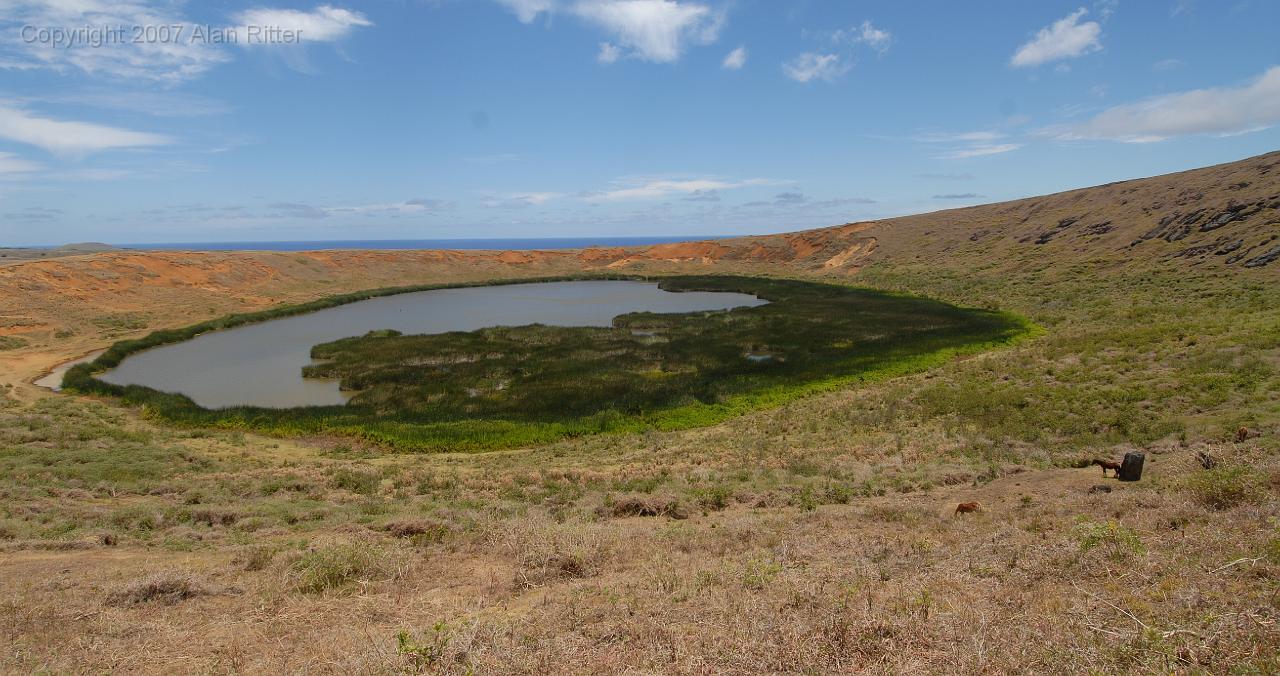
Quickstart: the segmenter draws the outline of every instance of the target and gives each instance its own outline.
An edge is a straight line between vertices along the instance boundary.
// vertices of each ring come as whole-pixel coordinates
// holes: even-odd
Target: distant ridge
[[[97,242],[84,242],[82,243],[74,243],[62,245],[55,248],[61,251],[90,252],[111,251],[118,250],[118,247],[108,244]]]
[[[200,309],[184,316],[182,322],[362,289],[451,281],[519,279],[593,272],[619,274],[715,273],[796,275],[855,279],[861,270],[882,263],[901,270],[946,268],[956,274],[1075,275],[1155,271],[1192,275],[1243,275],[1259,279],[1280,278],[1280,151],[1228,164],[1001,203],[783,234],[626,246],[547,250],[138,251],[125,249],[92,252],[80,249],[22,259],[14,249],[0,250],[0,316],[30,316],[33,329],[74,325],[85,311],[135,313],[149,307],[174,304]]]

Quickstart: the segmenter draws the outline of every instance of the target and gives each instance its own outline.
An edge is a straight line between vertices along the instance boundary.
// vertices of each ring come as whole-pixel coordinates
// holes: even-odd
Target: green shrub
[[[782,564],[776,562],[754,559],[745,564],[742,574],[742,584],[744,588],[755,590],[761,590],[768,586],[783,570]]]
[[[1136,531],[1124,526],[1113,520],[1102,522],[1094,522],[1082,518],[1075,527],[1074,534],[1082,552],[1087,552],[1098,547],[1113,559],[1121,559],[1133,554],[1141,554],[1145,549]]]
[[[0,336],[0,351],[18,349],[28,345],[28,341],[22,338],[14,336]]]
[[[1265,494],[1265,481],[1261,474],[1249,468],[1236,466],[1217,468],[1192,475],[1185,480],[1185,487],[1199,503],[1212,509],[1223,510],[1244,504],[1252,504],[1260,502]]]
[[[398,557],[395,552],[372,543],[355,542],[326,546],[306,552],[290,566],[290,576],[293,588],[303,593],[319,593],[327,590],[343,588],[352,583],[366,584],[375,580],[388,579],[397,575],[399,571]]]
[[[733,496],[733,492],[731,487],[720,485],[710,487],[693,489],[691,492],[699,505],[705,509],[712,511],[720,511],[727,508]]]
[[[339,468],[331,474],[329,482],[331,487],[344,490],[363,495],[370,496],[377,492],[381,482],[380,476],[373,472],[344,468]]]
[[[805,486],[798,492],[793,500],[793,504],[803,512],[811,512],[816,511],[819,505],[818,497],[814,490],[811,486]]]
[[[451,638],[448,626],[445,622],[441,621],[434,624],[429,635],[421,642],[415,639],[409,631],[403,630],[397,634],[397,652],[411,660],[418,669],[428,668],[437,663],[443,658]]]

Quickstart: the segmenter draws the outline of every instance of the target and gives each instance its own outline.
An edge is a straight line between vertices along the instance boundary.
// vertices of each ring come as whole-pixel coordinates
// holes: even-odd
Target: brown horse
[[[954,514],[956,515],[976,512],[981,510],[981,506],[979,502],[974,501],[968,502],[959,503],[956,508]]]
[[[1241,427],[1236,433],[1235,438],[1236,443],[1242,443],[1250,438],[1252,435],[1251,431],[1245,427]]]
[[[1101,466],[1104,478],[1108,469],[1112,470],[1117,477],[1121,467],[1121,463],[1102,459],[1094,459],[1091,464]]]

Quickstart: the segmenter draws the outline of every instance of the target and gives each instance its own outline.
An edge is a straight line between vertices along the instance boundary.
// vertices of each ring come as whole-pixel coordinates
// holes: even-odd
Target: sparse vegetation
[[[1249,468],[1237,466],[1216,468],[1188,476],[1185,481],[1187,488],[1198,502],[1212,509],[1223,510],[1245,504],[1258,503],[1266,497],[1264,478],[1257,472]]]
[[[1244,272],[1212,259],[1194,266],[1161,257],[1183,245],[1146,241],[1128,262],[1108,243],[1102,263],[1056,245],[963,243],[982,228],[1051,226],[1092,199],[1108,211],[1127,198],[1134,209],[1114,221],[1149,230],[1186,186],[1211,181],[1198,178],[1158,181],[1147,198],[1110,185],[1107,199],[1073,195],[895,221],[876,232],[885,258],[862,269],[852,281],[972,306],[1011,309],[1047,327],[1040,337],[905,376],[826,392],[696,429],[585,436],[492,453],[403,455],[356,438],[263,438],[250,430],[156,424],[150,410],[87,397],[43,395],[9,375],[19,355],[0,356],[0,377],[16,384],[0,392],[0,629],[7,640],[0,671],[37,672],[173,670],[250,672],[699,673],[995,672],[1000,673],[1272,673],[1280,671],[1274,579],[1280,574],[1277,488],[1280,471],[1280,304],[1274,265]],[[217,595],[168,604],[163,593],[120,594],[134,581],[174,569]],[[1118,482],[1079,461],[1136,449],[1148,453],[1142,482]],[[295,282],[313,296],[355,284],[348,268],[312,265],[335,283]],[[88,351],[103,332],[82,320],[71,358]],[[774,273],[822,275],[820,254]],[[892,240],[919,222],[936,237]],[[954,517],[958,502],[981,501],[982,512]],[[208,301],[196,314],[213,317],[231,306]],[[716,271],[757,272],[731,261],[711,264]],[[1218,459],[1217,469],[1204,470],[1198,453]],[[678,270],[640,262],[646,273]],[[1262,188],[1275,194],[1274,169]]]
[[[1085,552],[1098,548],[1114,559],[1123,558],[1130,555],[1142,553],[1144,549],[1139,535],[1132,529],[1112,520],[1097,522],[1081,519],[1075,528],[1075,536],[1081,550]]]
[[[289,567],[289,578],[293,588],[304,593],[319,593],[331,590],[339,590],[352,585],[367,584],[379,580],[391,579],[401,574],[404,563],[400,552],[376,542],[363,542],[353,541],[322,546],[305,552]]]
[[[126,606],[153,603],[172,604],[210,593],[208,587],[189,574],[175,571],[169,571],[152,574],[127,584],[107,596],[107,603],[111,605]]]

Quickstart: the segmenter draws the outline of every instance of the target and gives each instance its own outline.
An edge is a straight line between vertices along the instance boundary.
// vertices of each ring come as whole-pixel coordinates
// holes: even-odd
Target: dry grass
[[[150,603],[173,604],[193,598],[211,593],[208,587],[187,573],[172,571],[165,571],[154,573],[129,583],[106,595],[105,602],[110,605],[119,606],[131,606]]]
[[[819,396],[701,430],[565,440],[548,446],[481,455],[396,456],[322,439],[269,439],[231,431],[177,430],[153,424],[138,412],[84,399],[45,396],[19,383],[0,396],[0,672],[626,673],[1280,673],[1280,399],[1280,315],[1274,266],[1243,273],[1220,260],[1165,259],[1186,244],[1157,240],[1126,249],[1127,241],[1191,199],[1213,204],[1280,193],[1280,174],[1253,161],[1185,176],[804,236],[819,252],[804,257],[782,239],[760,240],[775,273],[828,274],[823,257],[879,237],[862,282],[1025,312],[1050,329],[1041,340],[907,378]],[[390,275],[406,281],[451,281],[500,273],[496,256],[466,271],[439,255],[400,259],[355,254],[223,256],[170,269],[174,254],[144,261],[190,287],[146,286],[123,273],[114,289],[65,258],[55,270],[89,289],[4,296],[6,315],[72,324],[77,334],[61,343],[36,331],[29,346],[0,354],[3,378],[25,377],[103,340],[92,316],[144,312],[156,326],[371,285]],[[1098,216],[1109,208],[1119,229],[1093,245],[1064,231],[1046,245],[1018,241],[1072,215]],[[1142,482],[1119,483],[1082,463],[1141,449],[1148,455]],[[705,265],[687,261],[638,261],[626,269],[760,269],[744,256]],[[558,258],[513,264],[518,274],[570,267]],[[1274,209],[1236,227],[1263,241]],[[957,502],[980,501],[982,511],[954,517]]]

